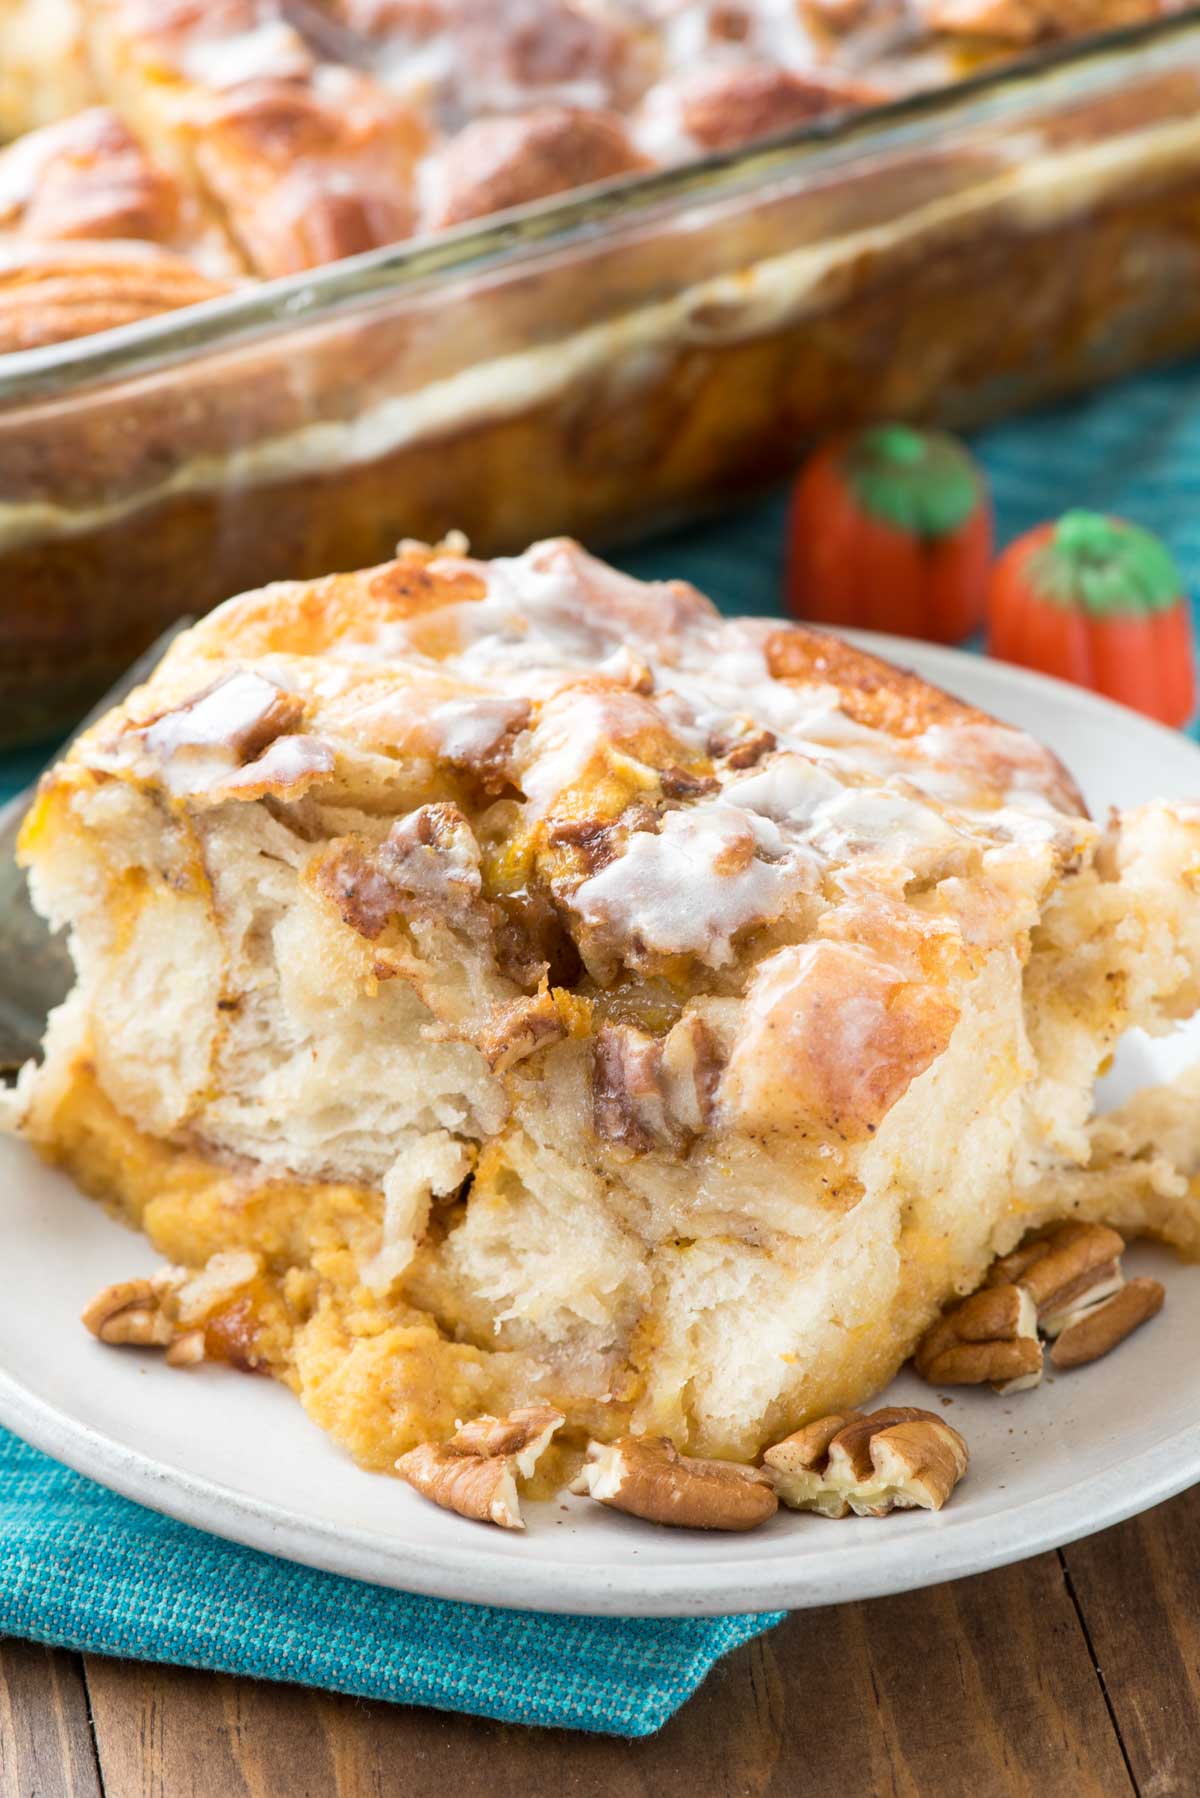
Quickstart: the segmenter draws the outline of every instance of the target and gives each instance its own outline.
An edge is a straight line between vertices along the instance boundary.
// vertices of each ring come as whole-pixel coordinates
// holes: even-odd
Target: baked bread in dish
[[[270,1371],[363,1465],[375,1467],[481,1413],[548,1404],[596,1439],[649,1431],[699,1454],[745,1459],[808,1419],[858,1404],[885,1384],[946,1301],[977,1288],[991,1260],[1055,1217],[1099,1218],[1197,1248],[1196,1209],[1179,1174],[1145,1148],[1145,1114],[1095,1123],[1092,1087],[1126,1028],[1165,1029],[1200,1000],[1200,809],[1159,802],[1096,824],[1058,760],[1030,738],[830,636],[769,620],[727,620],[685,583],[640,584],[558,539],[511,560],[475,561],[460,543],[404,546],[391,564],[234,598],[176,641],[150,681],[88,732],[44,781],[22,835],[36,903],[69,937],[79,977],[17,1093],[21,1129],[40,1152],[146,1232],[173,1268],[159,1289],[189,1353]]]
[[[19,236],[38,281],[42,241],[60,241],[66,216],[74,239],[147,243],[191,260],[203,279],[280,277],[557,194],[748,144],[838,112],[945,84],[1023,46],[1158,13],[1163,0],[716,0],[241,0],[0,0],[0,139],[84,112],[70,127],[89,146],[86,182],[77,168],[66,198],[54,181],[26,210]],[[47,305],[43,327],[0,339],[0,350],[92,332],[154,310],[142,255],[135,303]],[[83,288],[121,279],[109,247],[79,270]],[[14,175],[44,153],[0,160],[0,223]],[[164,269],[160,311],[186,302],[180,268]],[[54,263],[59,286],[70,280],[68,261]],[[189,298],[211,297],[201,282]]]
[[[191,192],[151,158],[112,108],[97,106],[29,133],[0,152],[0,351],[30,348],[126,324],[227,292],[241,267]]]

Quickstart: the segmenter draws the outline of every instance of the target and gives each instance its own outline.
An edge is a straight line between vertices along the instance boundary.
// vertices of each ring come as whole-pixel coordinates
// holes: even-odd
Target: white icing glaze
[[[283,791],[332,771],[336,743],[478,768],[504,746],[504,774],[522,814],[506,828],[552,856],[542,872],[583,928],[585,958],[599,980],[618,966],[683,954],[717,968],[731,960],[739,934],[778,919],[801,894],[883,895],[900,904],[912,879],[934,882],[941,896],[928,902],[975,941],[993,930],[998,903],[1021,908],[1089,832],[1056,761],[1018,731],[963,720],[900,739],[849,718],[833,684],[774,679],[767,664],[772,622],[723,619],[701,595],[681,583],[646,585],[611,570],[568,541],[549,540],[514,558],[483,564],[446,546],[427,565],[445,585],[445,605],[420,604],[407,618],[365,608],[362,626],[314,655],[274,653],[100,753],[101,765],[135,767],[205,804]],[[481,894],[479,850],[467,821],[436,806],[410,842],[405,821],[388,836],[389,878],[447,910],[468,908]],[[759,761],[743,771],[723,760],[741,737],[755,742]],[[574,842],[581,854],[553,857],[557,845]],[[978,871],[991,880],[986,902],[978,898]],[[313,735],[295,735],[301,708]]]
[[[482,762],[496,751],[510,733],[520,729],[525,724],[528,709],[525,701],[495,696],[484,696],[444,702],[434,707],[428,719],[429,728],[440,755],[450,761],[470,766]]]
[[[93,766],[111,771],[130,768],[142,777],[159,779],[168,792],[177,797],[203,797],[214,803],[225,797],[253,796],[262,791],[286,791],[333,770],[334,756],[328,744],[283,726],[252,758],[245,755],[245,748],[256,747],[253,734],[261,729],[284,697],[281,687],[260,672],[242,668],[140,728],[134,728],[98,749],[89,749],[88,758]]]
[[[953,845],[958,832],[932,809],[898,793],[868,786],[849,788],[817,807],[812,820],[813,842],[831,860],[846,861],[857,855],[885,856],[910,868],[929,852],[943,852]]]
[[[656,954],[692,954],[716,968],[732,959],[734,938],[743,928],[777,918],[797,891],[812,883],[814,870],[807,858],[787,853],[780,830],[760,815],[723,803],[708,803],[690,810],[665,813],[659,833],[637,832],[629,838],[625,853],[578,887],[570,903],[585,925]]]
[[[221,793],[236,796],[239,792],[264,789],[281,796],[318,776],[333,772],[334,754],[327,744],[310,735],[291,734],[280,736],[266,748],[260,756],[218,782],[212,783]]]
[[[203,28],[191,35],[179,58],[179,67],[189,79],[210,89],[223,90],[263,78],[287,79],[305,75],[312,69],[313,59],[301,36],[282,19],[265,12],[253,29],[234,33],[214,33]]]
[[[807,824],[822,807],[843,793],[843,787],[832,775],[805,756],[790,752],[773,756],[758,770],[731,783],[725,790],[725,797],[730,801],[793,827]]]
[[[279,687],[254,670],[238,670],[186,705],[173,709],[146,727],[143,744],[150,753],[169,759],[194,751],[216,750],[225,753],[229,767],[235,764],[234,744],[237,738],[260,723],[280,698]]]

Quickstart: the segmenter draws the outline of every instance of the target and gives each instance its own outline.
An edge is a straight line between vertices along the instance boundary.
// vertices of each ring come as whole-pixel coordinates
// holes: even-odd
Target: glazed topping
[[[623,854],[576,889],[570,903],[587,929],[616,944],[622,958],[637,962],[647,956],[693,955],[714,968],[732,959],[734,938],[745,928],[776,919],[799,888],[815,883],[814,861],[787,844],[777,826],[754,813],[715,800],[664,814],[658,832],[637,832],[629,837]]]
[[[170,244],[209,276],[276,278],[585,187],[802,130],[832,115],[937,86],[1025,42],[1157,14],[1164,0],[505,0],[108,0],[85,8],[84,48],[98,95],[120,107],[127,146],[103,145],[93,170],[56,175],[48,204],[21,197],[43,152],[10,151],[0,167],[0,230],[17,220],[23,239],[115,238]],[[74,318],[65,308],[0,349],[83,334],[209,296],[167,290],[158,304]]]
[[[333,638],[317,647],[279,643],[264,672],[244,667],[133,734],[126,748],[154,761],[173,792],[305,778],[315,753],[299,722],[326,746],[346,739],[364,750],[437,759],[476,781],[479,804],[501,791],[517,806],[511,834],[580,937],[590,966],[648,966],[657,958],[689,956],[714,969],[728,964],[745,932],[771,922],[846,869],[885,888],[960,874],[970,857],[1022,849],[1044,879],[1049,856],[1066,853],[1088,829],[1063,770],[1038,744],[915,685],[911,708],[887,731],[865,721],[864,705],[908,678],[869,672],[849,684],[839,659],[854,654],[830,641],[830,656],[810,653],[822,640],[796,632],[791,647],[810,651],[809,678],[776,678],[781,632],[761,621],[723,619],[703,596],[683,583],[641,583],[591,558],[569,540],[549,540],[520,557],[482,563],[448,550],[412,552],[429,597],[416,607],[394,603],[382,574],[374,604],[347,607]]]
[[[333,755],[328,745],[297,731],[305,713],[304,701],[253,670],[240,670],[222,678],[140,728],[127,729],[96,758],[102,767],[133,769],[140,778],[158,779],[173,796],[218,800],[226,797],[257,798],[269,791],[295,796],[314,779],[333,770]]]
[[[830,638],[761,621],[725,619],[691,586],[631,580],[562,539],[493,563],[414,545],[384,568],[230,601],[179,642],[115,740],[108,721],[75,752],[99,771],[151,784],[203,808],[265,796],[282,805],[304,796],[301,829],[314,843],[305,882],[371,953],[375,979],[452,932],[456,955],[482,956],[501,986],[484,997],[479,1039],[491,1066],[516,1069],[575,1032],[612,1026],[590,1076],[597,1131],[633,1154],[676,1148],[713,1116],[755,1133],[779,1127],[861,1140],[946,1047],[969,984],[994,949],[1010,955],[1092,830],[1061,766],[1033,740]],[[689,1005],[732,1006],[715,1033]]]

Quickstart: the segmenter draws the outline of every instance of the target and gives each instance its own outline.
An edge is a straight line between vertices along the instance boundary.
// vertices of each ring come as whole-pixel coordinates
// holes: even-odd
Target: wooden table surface
[[[828,1798],[1113,1798],[1200,1794],[1200,1487],[1141,1518],[1022,1565],[911,1595],[799,1614],[721,1663],[695,1698],[653,1739],[627,1742],[567,1732],[531,1730],[197,1672],[81,1656],[15,1641],[0,1641],[0,1798],[458,1798],[651,1798],[728,1798],[762,1794]]]

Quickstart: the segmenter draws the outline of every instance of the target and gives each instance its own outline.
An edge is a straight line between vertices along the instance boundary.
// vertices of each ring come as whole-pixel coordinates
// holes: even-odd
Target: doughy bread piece
[[[225,293],[239,268],[222,235],[211,226],[192,195],[150,157],[117,115],[108,107],[96,107],[28,134],[0,152],[0,350],[33,348],[124,324]]]
[[[598,1438],[645,1430],[702,1455],[748,1457],[810,1418],[864,1401],[890,1377],[944,1302],[970,1290],[1027,1229],[1123,1178],[1123,1146],[1100,1169],[1088,1129],[1094,1079],[1125,1028],[1165,1028],[1200,997],[1200,809],[1162,802],[1097,826],[1058,761],[1029,737],[826,635],[765,620],[725,620],[689,585],[636,583],[560,539],[487,565],[450,546],[408,545],[386,566],[233,599],[176,642],[149,683],[87,733],[44,783],[22,839],[38,905],[69,932],[79,977],[20,1093],[26,1137],[189,1269],[240,1253],[235,1360],[271,1367],[351,1453],[374,1467],[475,1413],[546,1402]]]
[[[94,77],[87,59],[79,0],[0,0],[0,142],[58,119],[89,105],[96,97]]]
[[[412,175],[428,135],[417,114],[368,73],[324,59],[275,7],[256,0],[165,0],[96,0],[89,31],[108,92],[160,157],[196,187],[202,202],[223,225],[253,272],[268,279],[394,242],[411,231],[415,221]]]

